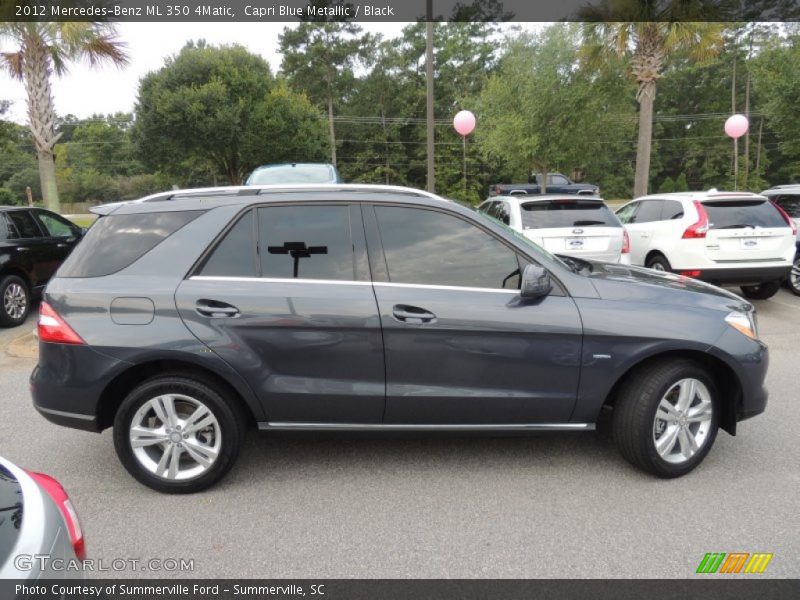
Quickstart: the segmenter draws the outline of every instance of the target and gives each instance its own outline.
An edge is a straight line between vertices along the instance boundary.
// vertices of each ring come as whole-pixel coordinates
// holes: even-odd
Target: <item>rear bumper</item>
[[[742,267],[718,269],[701,269],[701,274],[698,279],[715,284],[758,284],[771,281],[778,281],[782,280],[788,276],[791,269],[791,263],[784,266],[758,267]]]
[[[71,345],[39,342],[39,362],[32,373],[30,380],[30,388],[34,406],[38,412],[48,420],[62,426],[97,432],[101,430],[99,415],[99,403],[101,395],[108,385],[128,364],[99,353],[87,346]]]

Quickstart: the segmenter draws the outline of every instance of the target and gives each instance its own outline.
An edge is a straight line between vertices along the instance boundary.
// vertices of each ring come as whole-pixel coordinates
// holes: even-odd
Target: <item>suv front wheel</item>
[[[622,455],[635,466],[662,478],[674,478],[690,472],[703,460],[713,445],[718,429],[719,416],[717,387],[704,369],[695,363],[685,360],[675,359],[644,365],[622,385],[614,407],[612,429],[615,442]]]
[[[211,382],[189,375],[175,374],[155,377],[140,384],[125,398],[116,414],[114,425],[114,443],[119,459],[130,474],[145,485],[160,492],[175,493],[191,493],[200,491],[212,485],[228,472],[236,460],[244,431],[244,420],[237,405],[226,393]]]

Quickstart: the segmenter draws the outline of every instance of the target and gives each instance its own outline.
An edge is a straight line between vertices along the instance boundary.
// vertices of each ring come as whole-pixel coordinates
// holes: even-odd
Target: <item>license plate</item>
[[[741,247],[746,250],[751,249],[757,249],[759,246],[759,240],[754,238],[746,238],[741,240]]]

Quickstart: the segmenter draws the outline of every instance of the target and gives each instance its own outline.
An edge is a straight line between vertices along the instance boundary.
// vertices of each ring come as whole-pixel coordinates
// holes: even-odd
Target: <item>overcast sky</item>
[[[133,110],[139,81],[142,76],[163,66],[165,58],[177,53],[189,40],[202,38],[212,44],[238,43],[269,61],[274,73],[279,69],[281,58],[278,49],[278,37],[288,23],[241,23],[119,23],[118,28],[119,38],[126,43],[130,62],[123,70],[108,65],[90,69],[85,63],[73,63],[67,76],[53,79],[53,93],[57,114],[62,115],[72,114],[81,118],[97,113],[129,112]],[[27,122],[25,92],[21,83],[8,77],[5,73],[0,73],[0,99],[11,100],[13,104],[6,118],[22,123]],[[406,23],[362,23],[364,30],[390,37],[398,36]],[[10,49],[9,43],[5,43],[0,50]],[[537,29],[541,24],[533,24],[524,24]]]

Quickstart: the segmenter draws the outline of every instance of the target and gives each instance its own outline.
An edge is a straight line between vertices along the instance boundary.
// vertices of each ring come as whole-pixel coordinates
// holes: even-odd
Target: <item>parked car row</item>
[[[677,477],[694,469],[709,452],[719,429],[735,434],[737,423],[765,410],[768,349],[758,338],[753,306],[730,292],[686,277],[638,267],[554,254],[532,241],[524,224],[569,225],[567,238],[541,236],[541,242],[559,250],[579,238],[591,253],[613,244],[624,247],[624,230],[598,198],[507,203],[509,224],[425,192],[392,186],[336,185],[264,186],[170,192],[157,201],[112,205],[97,209],[99,218],[47,286],[39,312],[39,361],[30,379],[35,409],[53,423],[98,432],[113,426],[114,446],[124,467],[141,483],[167,493],[196,492],[217,482],[234,464],[248,424],[265,431],[448,431],[471,432],[585,431],[594,429],[603,408],[612,408],[614,439],[623,457],[658,477]],[[601,231],[600,242],[573,230]]]

